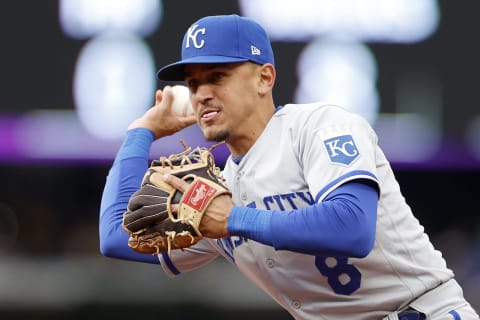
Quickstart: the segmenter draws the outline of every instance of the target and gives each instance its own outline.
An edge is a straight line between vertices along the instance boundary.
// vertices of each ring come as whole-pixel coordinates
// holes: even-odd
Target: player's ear
[[[260,66],[259,91],[260,94],[265,94],[272,90],[273,87],[275,82],[276,72],[275,68],[272,64],[268,63],[267,63]]]

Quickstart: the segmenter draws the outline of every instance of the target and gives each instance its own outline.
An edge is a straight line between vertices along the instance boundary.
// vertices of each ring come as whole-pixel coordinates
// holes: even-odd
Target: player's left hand
[[[217,238],[228,237],[229,235],[227,227],[228,218],[231,210],[234,205],[230,195],[221,195],[215,198],[208,207],[201,220],[199,227],[200,232],[202,232],[203,236],[210,238]],[[179,191],[184,192],[188,189],[189,183],[173,175],[164,175],[164,181]],[[173,205],[172,209],[175,213],[178,209],[178,205]]]

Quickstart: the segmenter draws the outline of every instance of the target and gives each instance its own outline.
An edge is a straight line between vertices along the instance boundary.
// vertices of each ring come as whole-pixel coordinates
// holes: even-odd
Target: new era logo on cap
[[[256,47],[252,45],[251,47],[251,51],[252,55],[261,55],[261,51]]]
[[[248,61],[260,64],[270,63],[274,65],[274,56],[268,36],[265,30],[257,23],[249,18],[241,17],[237,15],[220,15],[205,17],[197,21],[189,27],[183,39],[182,48],[182,59],[179,61],[166,66],[160,69],[157,75],[159,79],[173,81],[179,81],[184,80],[184,66],[187,64],[201,63],[199,64],[230,63]]]

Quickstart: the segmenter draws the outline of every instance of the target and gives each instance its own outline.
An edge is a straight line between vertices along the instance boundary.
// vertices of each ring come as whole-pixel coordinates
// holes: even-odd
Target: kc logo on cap
[[[199,41],[198,42],[197,38],[199,34],[205,35],[206,29],[204,28],[196,29],[200,26],[196,24],[190,27],[187,31],[186,38],[186,42],[185,47],[188,48],[190,47],[190,42],[192,42],[193,46],[196,48],[201,48],[205,44],[205,40],[203,39]]]
[[[160,69],[157,74],[158,78],[162,80],[173,81],[180,81],[184,80],[184,66],[187,64],[213,64],[243,62],[250,61],[259,64],[269,63],[274,64],[274,57],[269,38],[265,30],[258,23],[251,19],[234,14],[230,15],[226,15],[208,16],[200,19],[191,25],[187,30],[184,36],[182,46],[182,59],[174,63],[168,65]]]

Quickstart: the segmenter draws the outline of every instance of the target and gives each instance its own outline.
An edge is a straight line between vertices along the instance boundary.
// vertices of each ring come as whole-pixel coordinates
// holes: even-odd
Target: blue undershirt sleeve
[[[245,237],[272,246],[277,250],[286,250],[315,255],[357,257],[366,257],[373,247],[375,239],[378,193],[378,189],[371,184],[361,181],[351,181],[339,187],[333,191],[320,203],[290,211],[283,211],[263,210],[237,206],[232,209],[228,222],[228,229],[230,234]]]
[[[159,263],[158,257],[155,255],[142,254],[134,252],[128,245],[128,236],[122,227],[123,214],[126,210],[129,199],[134,192],[140,187],[142,178],[148,167],[149,163],[149,156],[151,144],[154,140],[154,135],[150,130],[142,128],[137,128],[128,131],[124,140],[116,156],[113,164],[109,172],[103,192],[100,206],[99,229],[100,251],[102,255],[109,257],[151,263]]]

